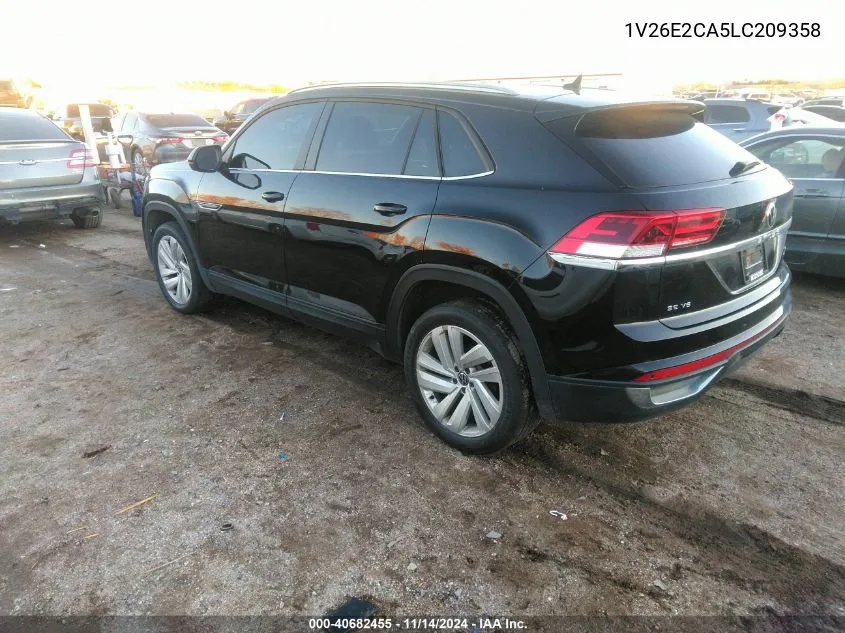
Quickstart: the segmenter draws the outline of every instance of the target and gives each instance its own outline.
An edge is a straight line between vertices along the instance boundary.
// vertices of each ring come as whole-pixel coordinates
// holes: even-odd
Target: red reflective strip
[[[660,380],[694,372],[701,369],[717,364],[727,359],[737,351],[752,344],[752,343],[771,331],[772,327],[761,332],[742,342],[723,351],[701,359],[684,364],[656,370],[647,373],[634,379],[634,382],[646,382]]]

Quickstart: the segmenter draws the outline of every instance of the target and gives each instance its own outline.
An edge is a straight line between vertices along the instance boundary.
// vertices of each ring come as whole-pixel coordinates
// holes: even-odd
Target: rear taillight
[[[551,253],[591,256],[615,259],[660,256],[670,249],[704,244],[712,240],[721,226],[725,213],[724,209],[693,209],[689,210],[650,212],[620,212],[602,213],[588,218],[569,232],[550,249]]]
[[[77,149],[71,151],[66,165],[69,168],[80,168],[97,166],[99,162],[98,158],[92,150],[85,148],[87,149]]]
[[[156,143],[160,145],[176,144],[180,144],[184,141],[182,137],[162,137],[155,139]]]
[[[217,135],[213,137],[213,141],[217,143],[223,143],[228,139],[228,135]]]

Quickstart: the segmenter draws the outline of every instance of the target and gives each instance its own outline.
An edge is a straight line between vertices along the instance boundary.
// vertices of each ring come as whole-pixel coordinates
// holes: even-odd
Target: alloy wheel
[[[416,356],[416,378],[424,400],[431,412],[442,426],[463,437],[477,437],[490,433],[498,421],[503,408],[503,393],[501,373],[489,349],[474,335],[465,329],[454,325],[437,326],[428,332],[419,345]]]
[[[169,235],[165,235],[159,241],[157,249],[157,255],[159,275],[164,287],[172,300],[179,305],[184,305],[188,303],[191,297],[192,287],[192,278],[190,266],[185,252],[178,240]]]

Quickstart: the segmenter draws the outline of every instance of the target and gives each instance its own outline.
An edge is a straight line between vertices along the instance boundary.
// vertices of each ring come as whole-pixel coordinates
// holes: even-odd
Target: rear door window
[[[320,148],[316,164],[316,171],[369,174],[380,174],[401,175],[409,152],[412,137],[422,112],[418,107],[383,103],[339,102],[334,105]]]
[[[835,178],[839,174],[845,158],[845,139],[824,139],[803,138],[799,139],[779,139],[759,144],[750,149],[751,152],[780,171],[788,178]]]
[[[444,176],[449,177],[454,177],[474,175],[486,172],[487,168],[469,134],[457,117],[445,110],[438,110],[440,142]]]
[[[564,140],[583,146],[610,169],[624,184],[633,187],[656,187],[673,186],[727,179],[732,168],[739,162],[750,162],[755,160],[753,155],[713,129],[697,121],[688,113],[670,109],[628,107],[594,112],[584,115],[573,130],[571,121],[560,119],[545,123],[546,127]]]
[[[230,167],[235,168],[255,170],[261,169],[290,170],[295,168],[305,143],[310,140],[316,120],[325,105],[321,102],[315,102],[292,105],[267,112],[250,124],[236,140],[229,163]]]
[[[707,105],[705,112],[705,122],[712,124],[720,124],[743,123],[750,121],[750,116],[748,110],[742,106],[724,105]]]
[[[410,150],[403,173],[406,175],[435,177],[439,176],[435,132],[435,110],[425,109],[418,125]]]

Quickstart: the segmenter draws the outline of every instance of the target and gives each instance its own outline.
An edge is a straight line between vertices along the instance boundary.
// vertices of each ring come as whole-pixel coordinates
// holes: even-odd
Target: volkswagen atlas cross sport
[[[677,100],[634,101],[614,92],[531,87],[524,92],[500,87],[378,84],[321,86],[299,90],[270,102],[223,146],[197,147],[186,162],[155,166],[145,189],[142,221],[146,245],[165,299],[180,313],[193,313],[207,306],[214,293],[239,297],[283,315],[358,339],[403,365],[408,388],[419,412],[434,434],[463,451],[490,454],[523,437],[541,417],[574,421],[633,421],[665,413],[690,402],[782,330],[791,308],[790,274],[781,257],[792,211],[792,188],[782,175],[698,120],[704,104]]]

